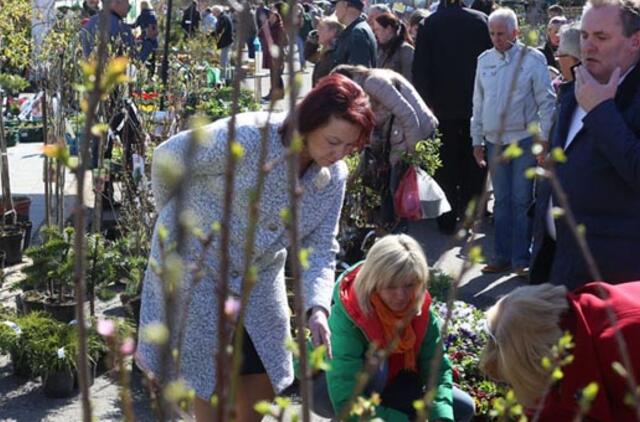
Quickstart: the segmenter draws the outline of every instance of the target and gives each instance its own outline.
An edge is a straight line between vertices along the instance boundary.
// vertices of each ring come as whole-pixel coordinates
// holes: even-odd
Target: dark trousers
[[[541,284],[549,282],[554,255],[555,255],[556,243],[552,238],[545,233],[542,241],[542,245],[539,251],[535,257],[532,257],[532,261],[530,267],[530,284]]]
[[[254,37],[251,37],[246,40],[246,43],[248,51],[248,57],[251,59],[255,59],[255,47],[253,43],[254,39]]]
[[[313,382],[313,412],[322,417],[327,418],[336,418],[336,413],[330,400],[325,372],[315,375]],[[473,398],[468,394],[454,386],[452,390],[454,421],[459,422],[467,422],[471,420],[475,413],[475,404]],[[373,392],[377,391],[370,382],[363,395],[370,396]]]
[[[479,167],[473,157],[470,133],[470,123],[469,119],[461,120],[454,120],[440,119],[439,129],[442,135],[442,145],[440,151],[440,155],[443,165],[435,174],[435,179],[442,188],[452,208],[451,212],[444,214],[437,219],[440,229],[447,232],[454,232],[458,218],[463,218],[467,205],[471,199],[481,194],[485,186],[486,170]]]

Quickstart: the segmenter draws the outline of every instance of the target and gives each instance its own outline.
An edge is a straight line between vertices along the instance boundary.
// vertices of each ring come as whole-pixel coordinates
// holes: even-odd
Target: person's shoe
[[[267,103],[274,101],[274,102],[280,100],[284,98],[284,94],[282,90],[274,92],[273,92],[263,97],[262,98],[262,102]]]
[[[284,99],[284,90],[282,89],[277,89],[271,92],[271,100],[276,101],[283,99]]]
[[[499,273],[503,273],[511,270],[511,265],[507,264],[501,264],[497,263],[497,264],[493,263],[495,264],[488,264],[484,266],[481,270],[482,273],[488,274]]]
[[[530,271],[529,267],[515,267],[513,271],[514,274],[516,274],[516,276],[524,278],[528,278],[530,273]]]

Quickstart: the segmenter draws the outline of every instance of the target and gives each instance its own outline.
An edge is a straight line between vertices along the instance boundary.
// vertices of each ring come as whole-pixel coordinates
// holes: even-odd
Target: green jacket
[[[332,335],[332,349],[333,357],[330,362],[331,368],[327,373],[327,384],[333,408],[338,412],[348,403],[356,384],[356,376],[364,367],[365,355],[371,344],[370,338],[365,333],[369,327],[362,327],[362,315],[353,315],[355,295],[348,294],[360,264],[356,264],[344,273],[339,279],[334,290],[332,310],[329,319],[329,325]],[[425,386],[428,382],[432,358],[438,353],[443,355],[443,349],[441,343],[439,321],[437,316],[427,302],[423,310],[428,310],[428,319],[423,315],[422,333],[416,332],[418,338],[423,337],[418,356],[417,367]],[[446,420],[453,421],[452,376],[451,364],[445,354],[441,362],[437,385],[437,389],[429,420]],[[388,422],[408,421],[407,415],[394,409],[378,406],[376,410],[376,416]],[[356,324],[356,320],[360,321],[361,325]]]

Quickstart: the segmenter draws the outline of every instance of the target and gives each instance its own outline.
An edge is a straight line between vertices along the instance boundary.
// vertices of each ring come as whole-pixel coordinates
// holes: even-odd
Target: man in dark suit
[[[463,216],[469,200],[481,193],[485,182],[486,170],[478,167],[473,159],[470,134],[470,120],[472,113],[472,99],[477,56],[492,46],[487,24],[487,16],[480,12],[465,8],[460,0],[443,0],[441,7],[436,12],[425,19],[418,30],[413,67],[413,84],[427,104],[433,111],[440,122],[439,129],[442,134],[442,147],[440,152],[443,165],[434,176],[443,189],[452,207],[452,211],[438,218],[438,224],[441,231],[448,234],[454,234],[458,218]]]
[[[604,282],[617,283],[640,279],[640,65],[640,9],[637,2],[590,0],[585,7],[581,23],[582,38],[581,43],[582,65],[575,70],[575,81],[563,87],[559,99],[558,121],[551,137],[551,148],[563,148],[568,160],[556,167],[557,177],[568,198],[570,207],[578,223],[584,226],[586,240]],[[536,207],[534,247],[532,261],[531,281],[562,284],[572,289],[594,280],[564,217],[553,220],[552,209],[559,204],[548,183],[543,182],[540,186]]]

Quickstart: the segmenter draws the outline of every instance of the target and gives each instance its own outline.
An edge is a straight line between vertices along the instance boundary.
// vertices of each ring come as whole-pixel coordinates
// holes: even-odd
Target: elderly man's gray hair
[[[563,16],[555,16],[550,19],[547,27],[550,28],[554,27],[558,29],[564,25],[568,24],[569,22],[567,18]]]
[[[373,4],[368,7],[368,13],[377,12],[381,14],[386,13],[391,13],[391,11],[390,7],[386,4],[382,3],[377,3],[379,4]]]
[[[488,20],[490,25],[493,22],[499,21],[504,22],[507,26],[507,31],[512,31],[518,28],[518,22],[517,17],[515,13],[512,9],[505,7],[497,9],[490,14]]]

